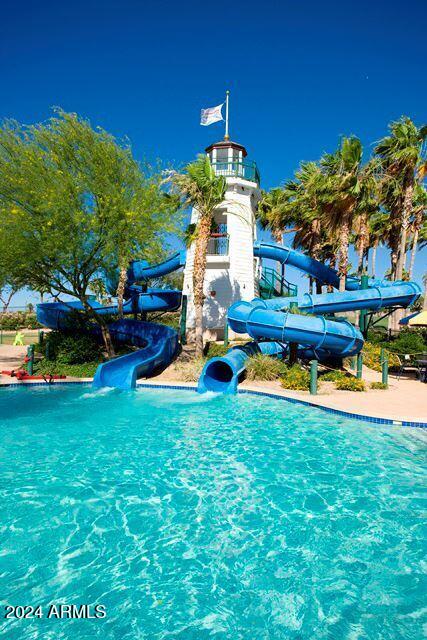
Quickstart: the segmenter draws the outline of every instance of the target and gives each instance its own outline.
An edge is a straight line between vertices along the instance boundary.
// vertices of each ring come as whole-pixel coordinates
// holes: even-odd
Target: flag
[[[223,121],[222,113],[222,109],[223,103],[214,107],[201,110],[201,119],[200,124],[203,126],[207,126],[218,121]]]

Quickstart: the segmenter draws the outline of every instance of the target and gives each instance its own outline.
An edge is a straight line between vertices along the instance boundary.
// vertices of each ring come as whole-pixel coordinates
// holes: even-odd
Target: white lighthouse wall
[[[229,238],[229,248],[227,256],[208,255],[204,286],[205,299],[204,308],[204,317],[205,339],[209,340],[222,339],[228,307],[235,302],[241,300],[250,300],[256,295],[255,272],[255,263],[253,255],[253,245],[256,235],[255,209],[259,196],[259,191],[255,183],[236,178],[227,178],[228,186],[224,202],[219,206],[215,217],[218,222],[224,222],[225,216]],[[187,260],[184,275],[183,293],[188,296],[187,329],[190,335],[194,329],[194,308],[192,291],[194,248],[193,244],[187,252]],[[191,222],[197,222],[197,210],[192,210]]]

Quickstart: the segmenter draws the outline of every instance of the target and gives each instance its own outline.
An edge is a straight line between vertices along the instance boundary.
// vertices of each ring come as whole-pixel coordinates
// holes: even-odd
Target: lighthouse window
[[[217,162],[224,162],[224,163],[228,162],[228,148],[217,148],[216,156],[217,160]]]

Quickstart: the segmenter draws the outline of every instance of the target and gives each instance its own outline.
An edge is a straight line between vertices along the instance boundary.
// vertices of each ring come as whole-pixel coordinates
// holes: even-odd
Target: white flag
[[[201,119],[200,124],[203,126],[207,126],[218,121],[222,121],[223,119],[221,110],[222,110],[223,103],[214,107],[201,110]]]

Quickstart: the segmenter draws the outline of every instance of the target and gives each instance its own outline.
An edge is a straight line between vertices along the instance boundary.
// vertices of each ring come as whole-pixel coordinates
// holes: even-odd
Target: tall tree
[[[320,162],[324,177],[324,181],[320,188],[320,198],[322,210],[322,221],[330,233],[335,234],[339,240],[339,248],[338,271],[340,278],[340,291],[344,291],[349,265],[348,257],[349,253],[350,234],[356,215],[361,211],[365,210],[371,199],[374,179],[370,170],[363,166],[362,161],[363,150],[360,140],[354,136],[343,138],[339,147],[334,153],[324,155]]]
[[[392,225],[398,229],[399,235],[397,250],[393,266],[393,255],[392,263],[394,270],[394,278],[398,280],[402,279],[405,263],[408,230],[413,210],[414,191],[416,183],[416,174],[418,166],[425,163],[425,157],[423,153],[423,144],[427,137],[427,126],[417,127],[410,118],[403,116],[400,120],[392,122],[389,126],[390,134],[382,139],[375,147],[375,152],[379,160],[381,168],[383,188],[383,203],[390,210],[392,218]]]
[[[413,208],[413,218],[410,227],[412,236],[411,241],[412,248],[411,246],[410,262],[408,272],[408,277],[410,281],[412,278],[416,255],[420,238],[420,233],[423,227],[423,224],[427,224],[427,192],[422,184],[416,184],[414,189]]]
[[[205,298],[204,291],[204,283],[207,259],[207,251],[216,208],[224,199],[226,188],[226,181],[224,176],[216,175],[208,156],[199,155],[196,161],[188,164],[182,173],[173,173],[171,179],[182,198],[184,206],[191,206],[195,208],[198,214],[194,236],[193,294],[195,313],[195,344],[197,356],[203,356],[203,307]]]
[[[95,313],[90,303],[91,284],[113,266],[117,267],[123,252],[129,258],[128,246],[132,246],[139,255],[159,247],[163,231],[168,230],[172,211],[158,212],[158,190],[152,196],[152,187],[136,164],[129,149],[104,131],[93,129],[87,121],[60,111],[45,124],[27,127],[14,122],[6,122],[0,129],[0,213],[2,220],[0,231],[0,272],[23,282],[32,289],[47,291],[55,296],[63,294],[77,297],[83,308],[83,315],[100,326],[106,349],[110,356],[115,353],[105,317]],[[116,223],[124,218],[131,220],[124,230]],[[125,235],[125,250],[120,243]]]

